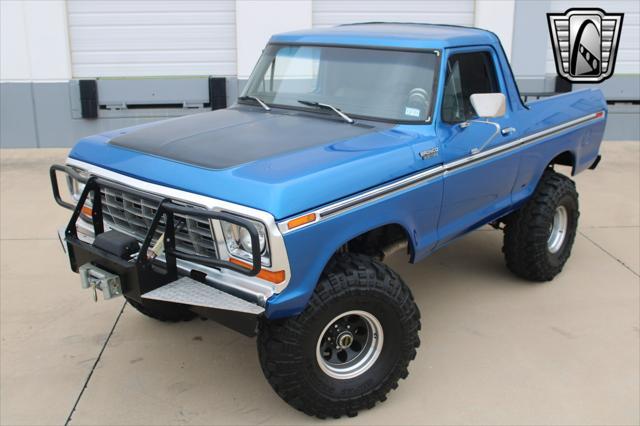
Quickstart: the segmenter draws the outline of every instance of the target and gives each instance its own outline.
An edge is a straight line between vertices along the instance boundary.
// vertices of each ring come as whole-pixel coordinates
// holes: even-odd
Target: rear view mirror
[[[506,99],[504,94],[500,93],[482,93],[480,94],[471,94],[470,99],[471,103],[477,115],[482,118],[492,118],[504,116],[506,109]]]

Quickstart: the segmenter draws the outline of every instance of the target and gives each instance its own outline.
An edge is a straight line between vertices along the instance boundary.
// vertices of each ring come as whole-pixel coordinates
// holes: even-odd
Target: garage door
[[[555,13],[562,13],[566,10],[573,7],[598,8],[605,8],[605,12],[612,13],[624,13],[623,22],[615,68],[615,75],[626,74],[638,74],[640,71],[640,3],[636,0],[611,0],[604,2],[598,0],[564,1],[551,2],[551,11]],[[556,70],[554,60],[553,53],[549,42],[547,53],[546,71],[550,74],[555,74]]]
[[[313,23],[314,27],[332,26],[347,23],[373,21],[410,22],[419,22],[462,25],[471,26],[474,20],[474,0],[433,1],[415,0],[393,1],[340,0],[313,0]]]
[[[164,1],[110,1],[68,0],[69,31],[72,57],[72,68],[74,77],[126,77],[133,76],[236,75],[235,0],[182,1],[178,0]]]

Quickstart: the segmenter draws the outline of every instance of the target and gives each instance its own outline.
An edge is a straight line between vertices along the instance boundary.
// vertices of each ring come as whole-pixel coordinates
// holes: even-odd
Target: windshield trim
[[[348,111],[342,111],[351,118],[372,121],[396,124],[423,125],[434,123],[435,105],[438,98],[438,89],[442,58],[442,50],[430,48],[418,48],[383,46],[376,46],[344,44],[326,43],[292,42],[269,42],[265,48],[272,46],[293,46],[326,47],[379,50],[421,53],[430,53],[436,56],[433,79],[432,96],[432,101],[430,105],[430,109],[426,120],[406,120],[356,114]],[[271,108],[276,108],[309,112],[317,114],[329,115],[317,109],[264,102]],[[238,104],[249,105],[254,104],[238,99]],[[248,87],[248,83],[243,90],[239,97],[244,96]],[[249,78],[253,77],[253,73],[257,67],[257,62]]]

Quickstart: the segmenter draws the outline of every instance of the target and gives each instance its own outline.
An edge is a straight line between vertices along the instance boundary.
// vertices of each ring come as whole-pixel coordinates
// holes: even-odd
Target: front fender
[[[273,319],[297,315],[305,308],[327,264],[336,251],[350,240],[371,230],[389,224],[397,224],[403,227],[409,237],[409,243],[416,259],[424,257],[437,243],[437,224],[442,198],[442,178],[437,178],[426,183],[352,209],[344,213],[333,216],[296,231],[286,233],[284,237],[290,263],[291,279],[286,290],[272,297],[267,301],[266,314],[268,318]]]

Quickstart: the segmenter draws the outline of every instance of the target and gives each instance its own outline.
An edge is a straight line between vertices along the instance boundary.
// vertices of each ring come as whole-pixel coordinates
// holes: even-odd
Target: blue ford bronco
[[[574,241],[579,213],[575,182],[553,170],[556,165],[570,166],[572,175],[597,166],[608,106],[599,90],[585,89],[523,104],[499,39],[491,32],[473,28],[420,24],[368,23],[279,34],[271,38],[236,104],[229,108],[109,132],[81,139],[73,148],[65,165],[53,165],[50,171],[55,201],[74,211],[68,225],[59,232],[72,269],[80,274],[82,287],[102,292],[105,299],[122,296],[139,312],[164,322],[208,317],[248,335],[257,335],[258,354],[263,372],[277,394],[296,409],[321,418],[352,415],[381,401],[405,377],[419,345],[420,313],[405,282],[383,262],[393,251],[404,250],[413,264],[457,238],[487,223],[504,230],[505,266],[520,278],[538,282],[553,280],[567,261]]]

